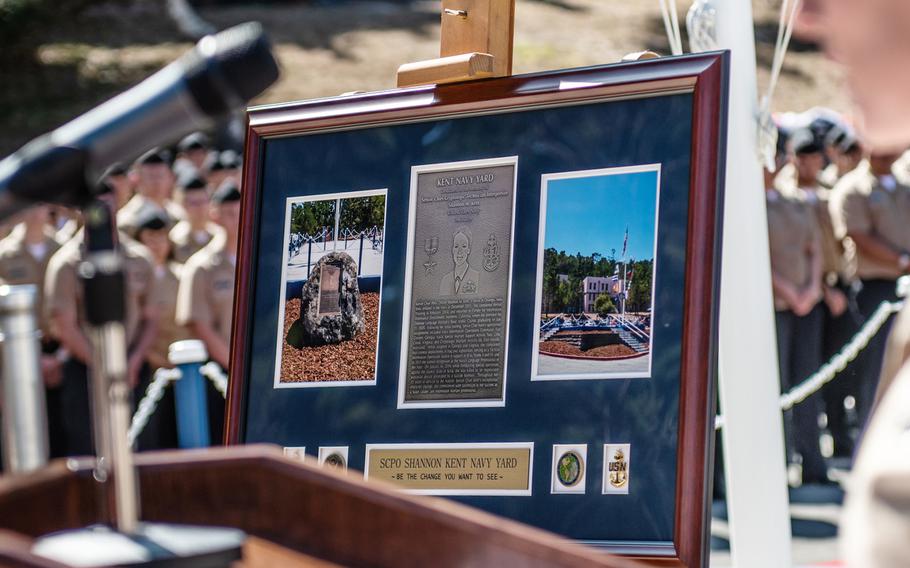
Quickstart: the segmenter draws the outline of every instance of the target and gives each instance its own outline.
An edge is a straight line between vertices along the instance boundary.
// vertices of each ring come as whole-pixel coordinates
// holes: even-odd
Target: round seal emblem
[[[566,487],[572,487],[578,484],[583,475],[584,467],[583,461],[577,452],[573,451],[568,451],[559,458],[557,465],[557,477],[560,483]]]

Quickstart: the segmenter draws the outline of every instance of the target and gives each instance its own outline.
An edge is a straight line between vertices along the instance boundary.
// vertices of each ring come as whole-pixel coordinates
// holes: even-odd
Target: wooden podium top
[[[309,566],[466,566],[582,566],[631,567],[639,564],[569,542],[555,535],[445,500],[406,495],[384,484],[364,481],[355,476],[288,459],[273,446],[239,446],[195,451],[158,452],[136,455],[141,492],[141,517],[144,521],[241,528],[251,537],[244,549],[244,566],[290,565]],[[19,566],[59,566],[29,554],[31,539],[55,531],[77,528],[107,520],[97,483],[92,476],[93,459],[58,460],[36,473],[0,478],[0,531],[7,531],[0,539],[0,564]]]

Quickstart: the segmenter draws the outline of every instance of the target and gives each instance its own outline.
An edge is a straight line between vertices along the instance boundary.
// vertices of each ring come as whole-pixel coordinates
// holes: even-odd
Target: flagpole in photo
[[[623,327],[625,325],[625,312],[627,296],[627,289],[626,274],[627,268],[626,259],[628,239],[628,226],[627,224],[625,231],[622,252],[622,262],[623,266],[622,273],[622,284],[620,300],[621,300],[620,316]]]

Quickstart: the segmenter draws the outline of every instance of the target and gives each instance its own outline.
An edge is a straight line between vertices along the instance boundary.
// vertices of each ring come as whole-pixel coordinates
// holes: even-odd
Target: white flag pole
[[[778,403],[779,383],[771,285],[766,212],[757,144],[757,83],[752,8],[750,0],[722,0],[715,3],[717,44],[721,49],[731,49],[730,85],[720,314],[719,373],[720,402],[726,420],[722,435],[733,565],[739,567],[791,567],[791,541],[782,417]]]

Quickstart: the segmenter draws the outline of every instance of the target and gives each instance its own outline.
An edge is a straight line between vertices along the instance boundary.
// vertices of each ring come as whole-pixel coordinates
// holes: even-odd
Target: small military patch
[[[604,471],[603,494],[628,494],[629,490],[630,470],[630,444],[604,444],[604,460],[605,466]]]

